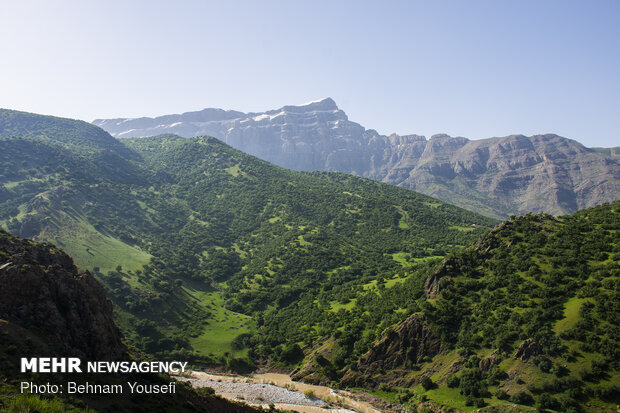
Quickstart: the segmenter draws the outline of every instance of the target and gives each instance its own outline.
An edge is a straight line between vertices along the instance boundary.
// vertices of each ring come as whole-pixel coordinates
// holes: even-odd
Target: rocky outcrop
[[[452,262],[453,258],[448,258],[442,262],[439,268],[433,273],[428,277],[425,283],[425,294],[428,299],[434,299],[438,297],[440,292],[445,285],[449,282],[451,276],[455,275],[453,272]]]
[[[532,339],[528,339],[523,342],[519,347],[516,352],[513,358],[515,360],[519,359],[522,361],[526,361],[530,358],[537,355],[541,353],[541,347],[537,342]]]
[[[121,335],[112,318],[112,304],[107,298],[101,285],[89,272],[79,273],[70,257],[49,244],[39,244],[12,236],[0,230],[0,318],[44,338],[50,349],[54,349],[55,354],[72,355],[91,360],[116,360],[125,358],[127,350],[121,340]]]
[[[434,299],[438,297],[442,289],[446,287],[451,282],[451,278],[460,275],[459,268],[465,266],[470,266],[475,263],[475,261],[485,254],[480,251],[478,245],[474,249],[456,256],[451,256],[445,259],[439,266],[435,272],[430,275],[425,282],[425,294],[428,299]],[[489,235],[482,237],[478,242],[490,240],[493,240],[492,233],[494,228]]]
[[[522,214],[530,211],[563,214],[617,199],[620,195],[620,159],[617,148],[589,149],[575,141],[551,134],[530,136],[516,135],[472,141],[462,137],[451,137],[445,134],[435,135],[429,139],[416,135],[382,135],[351,121],[332,99],[327,98],[299,106],[288,106],[261,113],[246,113],[213,109],[155,118],[121,119],[97,119],[94,123],[119,138],[172,133],[187,137],[206,135],[213,136],[238,149],[283,167],[303,171],[335,171],[349,173],[408,188],[489,216],[504,218],[511,214]]]
[[[334,350],[337,346],[335,339],[331,336],[330,338],[317,340],[313,343],[312,348],[305,350],[309,354],[300,368],[291,372],[291,378],[296,381],[301,381],[312,384],[323,385],[327,385],[334,380],[336,371],[333,367],[331,361],[334,357]]]
[[[499,353],[497,350],[487,357],[480,360],[479,363],[479,369],[483,372],[487,372],[494,366],[499,364],[500,363],[502,359]]]
[[[438,354],[441,349],[441,343],[439,338],[432,330],[422,315],[412,315],[383,334],[375,345],[360,360],[355,368],[345,374],[341,383],[348,386],[359,384],[380,372],[383,379],[390,379],[390,371],[395,372],[394,378],[401,376],[398,371],[411,369]]]

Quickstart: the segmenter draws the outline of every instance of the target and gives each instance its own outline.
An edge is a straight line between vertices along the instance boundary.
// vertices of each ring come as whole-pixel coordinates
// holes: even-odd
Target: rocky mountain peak
[[[100,120],[94,122],[116,137],[136,137],[172,133],[185,137],[205,135],[213,136],[240,150],[286,168],[302,171],[335,171],[354,174],[411,189],[495,218],[505,218],[511,214],[542,211],[554,214],[565,214],[620,197],[620,160],[615,151],[603,148],[592,150],[575,141],[552,134],[525,136],[520,134],[472,141],[463,137],[452,137],[444,133],[433,135],[430,139],[417,135],[382,135],[350,120],[330,97],[300,105],[292,105],[260,113],[245,113],[213,109],[155,118]]]
[[[295,106],[285,106],[284,108],[292,107],[302,109],[307,111],[310,110],[335,111],[339,109],[335,101],[329,97],[305,103],[301,105]]]
[[[441,140],[441,139],[445,140],[453,138],[449,135],[444,133],[438,133],[440,134],[436,134],[432,135],[430,139],[433,140]]]

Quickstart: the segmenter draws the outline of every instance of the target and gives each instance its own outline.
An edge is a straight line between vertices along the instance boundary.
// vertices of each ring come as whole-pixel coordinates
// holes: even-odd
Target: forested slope
[[[0,224],[15,234],[56,243],[73,255],[78,265],[93,270],[117,306],[117,320],[131,342],[146,351],[170,356],[176,352],[214,363],[251,362],[250,347],[256,356],[279,357],[283,348],[330,335],[337,302],[345,303],[366,285],[401,276],[414,263],[445,255],[466,245],[495,221],[410,191],[343,174],[292,172],[239,152],[213,138],[182,139],[171,135],[119,142],[92,126],[84,130],[81,122],[3,110],[0,114],[8,128],[1,133]],[[364,350],[381,329],[366,320]],[[281,318],[286,317],[287,334],[282,334]],[[390,316],[389,321],[403,318],[405,313]]]
[[[343,384],[388,390],[411,403],[427,398],[456,408],[481,407],[488,404],[505,408],[509,405],[563,411],[597,411],[615,406],[620,399],[620,237],[620,200],[558,218],[542,214],[517,217],[503,223],[462,252],[452,255],[431,272],[414,297],[419,310],[403,322],[385,331],[370,351],[358,360],[345,374]]]

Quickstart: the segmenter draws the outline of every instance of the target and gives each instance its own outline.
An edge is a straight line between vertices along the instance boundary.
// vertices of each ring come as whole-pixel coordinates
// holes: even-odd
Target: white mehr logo
[[[47,357],[39,358],[21,358],[21,372],[23,373],[27,372],[40,373],[72,373],[74,372],[81,373],[82,371],[80,367],[81,362],[79,358],[51,358]]]

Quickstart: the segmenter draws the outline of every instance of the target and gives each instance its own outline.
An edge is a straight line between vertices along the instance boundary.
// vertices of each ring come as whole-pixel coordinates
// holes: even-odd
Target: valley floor
[[[271,403],[278,409],[288,410],[303,413],[379,413],[382,412],[367,402],[357,400],[352,393],[323,386],[294,382],[289,375],[277,373],[254,374],[250,376],[235,376],[210,374],[194,370],[188,377],[175,377],[179,380],[190,382],[193,387],[210,387],[214,389],[216,394],[230,400],[245,402],[251,405],[259,405],[267,409]]]

